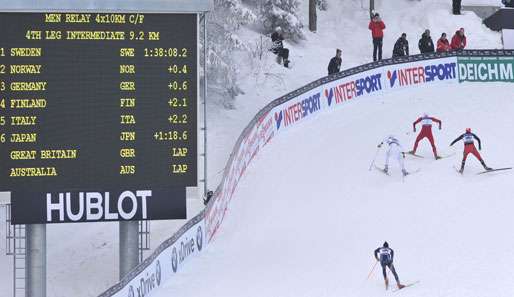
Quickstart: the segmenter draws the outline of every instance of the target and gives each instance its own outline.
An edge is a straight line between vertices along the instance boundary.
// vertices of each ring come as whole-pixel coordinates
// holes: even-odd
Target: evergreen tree
[[[281,27],[286,36],[285,37],[296,41],[304,38],[303,30],[303,25],[298,15],[300,2],[297,0],[265,0],[260,17],[261,21],[264,25],[269,34],[271,32],[277,27]]]

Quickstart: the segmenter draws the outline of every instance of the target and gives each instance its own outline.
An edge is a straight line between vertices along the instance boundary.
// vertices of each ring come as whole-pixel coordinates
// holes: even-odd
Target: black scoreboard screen
[[[0,12],[0,145],[0,191],[11,191],[14,223],[47,223],[126,220],[179,219],[186,217],[185,187],[197,186],[197,14],[117,13],[44,13]]]

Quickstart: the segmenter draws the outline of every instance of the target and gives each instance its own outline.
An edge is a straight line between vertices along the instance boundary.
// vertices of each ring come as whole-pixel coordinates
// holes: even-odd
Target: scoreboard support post
[[[139,264],[139,251],[138,246],[139,242],[138,233],[138,221],[120,221],[119,224],[119,278],[120,280]]]
[[[46,297],[46,259],[47,255],[46,250],[46,224],[28,224],[26,227],[26,236],[27,240],[26,245],[26,276],[25,283],[26,281],[25,292],[27,297]]]
[[[203,71],[203,84],[201,92],[202,96],[203,112],[203,121],[204,125],[203,130],[203,144],[204,148],[203,157],[203,173],[204,171],[203,182],[204,188],[202,197],[206,197],[208,191],[207,176],[207,51],[208,53],[207,44],[207,13],[201,14],[203,26],[203,66],[202,64]]]

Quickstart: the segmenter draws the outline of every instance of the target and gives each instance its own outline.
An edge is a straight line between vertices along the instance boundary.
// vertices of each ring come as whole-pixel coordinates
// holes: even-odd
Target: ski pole
[[[368,275],[366,280],[368,280],[374,271],[376,266],[378,262],[379,261],[376,261],[372,268],[372,269]]]
[[[381,147],[377,147],[377,149],[373,159],[369,167],[369,171],[371,171],[374,164],[377,156]]]

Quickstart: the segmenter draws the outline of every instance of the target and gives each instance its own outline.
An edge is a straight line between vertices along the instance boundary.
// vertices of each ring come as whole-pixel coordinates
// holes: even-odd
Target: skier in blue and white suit
[[[400,143],[397,138],[396,138],[392,135],[390,135],[384,139],[377,147],[381,148],[380,147],[385,143],[389,146],[388,147],[386,154],[385,166],[383,170],[387,175],[388,171],[389,165],[389,160],[391,156],[397,159],[402,170],[402,173],[405,177],[408,173],[405,168],[404,163],[405,154],[404,149]]]
[[[389,246],[387,242],[384,242],[383,246],[378,248],[374,252],[375,260],[380,261],[382,268],[383,276],[385,281],[386,291],[388,288],[389,282],[387,277],[386,268],[388,266],[394,276],[397,283],[398,289],[406,287],[400,283],[399,278],[396,272],[393,264],[394,256],[394,252]]]

